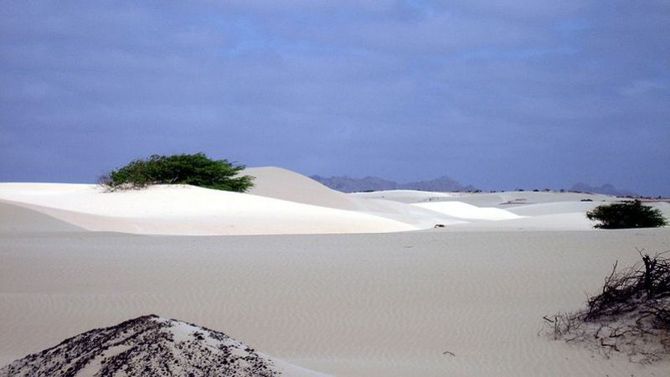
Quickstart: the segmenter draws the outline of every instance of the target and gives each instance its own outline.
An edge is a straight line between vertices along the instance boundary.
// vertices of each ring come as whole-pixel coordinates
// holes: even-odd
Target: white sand
[[[670,250],[670,228],[615,231],[594,230],[584,214],[592,207],[615,199],[605,196],[551,193],[442,194],[406,191],[381,199],[378,194],[342,195],[282,169],[259,169],[258,187],[250,194],[228,193],[185,186],[161,186],[142,191],[103,193],[91,185],[37,184],[0,184],[0,365],[43,349],[84,331],[150,313],[192,322],[221,331],[295,365],[339,376],[666,376],[670,361],[646,366],[631,363],[624,357],[604,358],[578,346],[551,341],[537,335],[544,315],[581,309],[587,293],[597,293],[615,261],[627,266],[638,258],[636,247],[652,252]],[[258,234],[253,236],[200,237],[150,236],[90,232],[80,229],[148,234]],[[436,223],[447,224],[446,228],[417,232],[393,232],[431,228]],[[338,234],[295,235],[291,233],[342,233]],[[670,206],[660,202],[656,206],[667,212]]]
[[[405,223],[364,213],[316,206],[253,195],[205,189],[191,186],[164,185],[154,186],[146,189],[115,192],[105,192],[95,185],[77,184],[49,184],[29,183],[25,184],[0,184],[0,200],[33,209],[82,228],[94,231],[110,231],[143,234],[206,235],[291,234],[332,233],[362,233],[391,232],[413,230],[418,228]]]
[[[432,229],[436,224],[464,226],[464,230],[490,230],[493,226],[488,222],[495,220],[500,229],[588,230],[593,225],[583,217],[586,211],[603,202],[582,202],[573,200],[577,194],[543,193],[499,193],[495,194],[435,193],[408,190],[348,195],[333,191],[308,178],[283,169],[273,168],[258,168],[246,170],[257,177],[256,187],[249,193],[242,194],[181,185],[160,185],[141,190],[106,192],[96,185],[76,184],[0,183],[0,198],[3,202],[32,209],[79,228],[94,231],[109,231],[139,234],[172,235],[249,235],[274,234],[377,233]],[[667,211],[667,203],[660,207]]]
[[[561,202],[579,202],[584,199],[589,199],[595,202],[607,202],[617,199],[610,196],[595,194],[588,194],[564,192],[565,193],[555,192],[512,191],[508,192],[484,193],[451,193],[449,197],[445,197],[436,199],[442,201],[459,201],[481,207],[489,207],[512,208],[518,205]],[[412,202],[419,202],[427,200],[416,200]]]
[[[15,205],[4,202],[0,200],[0,233],[41,232],[53,233],[54,232],[61,232],[82,231],[84,229],[47,215],[36,216],[35,211],[31,210]]]
[[[300,203],[347,210],[354,210],[359,208],[353,199],[345,194],[331,189],[312,179],[288,170],[276,167],[262,167],[258,168],[248,168],[239,174],[254,176],[254,185],[249,191],[250,194]]]
[[[436,192],[412,190],[382,190],[380,191],[352,193],[348,195],[355,197],[373,199],[382,199],[395,201],[405,203],[413,203],[433,200],[438,199],[455,198],[460,195],[456,193],[450,193]]]
[[[528,204],[510,207],[507,208],[508,211],[522,216],[540,216],[567,213],[585,213],[603,203],[599,202],[580,202],[563,201],[559,202],[540,203],[532,204]]]
[[[564,232],[419,232],[364,235],[268,236],[228,237],[151,237],[85,233],[53,233],[49,236],[20,233],[0,237],[0,364],[56,344],[70,335],[144,314],[157,313],[219,329],[266,353],[304,367],[340,376],[631,376],[664,376],[670,366],[668,362],[647,366],[632,364],[620,356],[608,360],[579,347],[538,337],[543,315],[582,308],[586,292],[596,293],[615,260],[624,266],[637,260],[636,246],[653,251],[670,249],[670,228],[649,230]]]
[[[254,186],[249,192],[250,194],[337,209],[352,210],[401,222],[419,229],[428,229],[439,223],[448,225],[464,223],[462,220],[445,214],[408,205],[397,199],[403,198],[411,202],[430,197],[445,198],[453,195],[445,193],[435,193],[405,190],[385,191],[370,193],[345,194],[331,189],[312,179],[282,168],[269,167],[261,168],[247,168],[242,174],[255,176]],[[389,195],[389,199],[383,199],[385,195]]]
[[[479,207],[458,201],[445,201],[443,202],[432,202],[414,203],[412,205],[437,212],[457,218],[472,220],[489,220],[489,221],[518,219],[523,217],[506,210],[490,207]]]

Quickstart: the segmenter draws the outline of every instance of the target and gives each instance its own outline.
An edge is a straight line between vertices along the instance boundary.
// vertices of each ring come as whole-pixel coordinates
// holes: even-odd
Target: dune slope
[[[0,200],[20,205],[45,214],[82,228],[94,231],[109,231],[142,234],[203,235],[295,234],[334,233],[370,233],[415,230],[414,226],[394,220],[365,213],[305,204],[254,195],[206,189],[192,186],[174,185],[157,185],[141,190],[106,192],[95,185],[77,184],[0,184]]]
[[[284,169],[273,167],[264,167],[260,168],[248,168],[242,173],[255,177],[255,185],[248,193],[255,195],[324,207],[347,210],[351,210],[404,223],[416,228],[423,229],[431,228],[436,224],[453,224],[462,223],[462,221],[442,213],[410,205],[396,199],[404,193],[411,198],[418,196],[423,197],[427,195],[440,197],[449,196],[451,194],[437,193],[424,193],[416,191],[393,191],[388,199],[384,198],[386,192],[358,194],[346,194],[333,190],[310,178]]]
[[[53,217],[15,204],[11,204],[8,202],[0,201],[0,233],[44,232],[65,232],[82,231],[84,229]]]
[[[521,218],[522,217],[503,209],[488,207],[479,207],[458,201],[443,201],[439,202],[433,202],[415,203],[411,205],[438,212],[453,217],[471,220],[488,220],[492,221],[499,220],[509,220]]]
[[[240,174],[254,176],[254,186],[247,192],[250,194],[300,203],[347,210],[356,210],[358,207],[350,197],[343,193],[333,190],[318,182],[308,177],[282,168],[274,167],[260,167],[256,168],[247,168]]]

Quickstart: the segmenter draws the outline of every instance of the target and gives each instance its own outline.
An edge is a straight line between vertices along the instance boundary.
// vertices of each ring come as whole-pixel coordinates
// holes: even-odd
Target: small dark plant
[[[640,253],[642,260],[642,264],[638,264],[621,272],[616,272],[617,264],[615,263],[611,274],[606,278],[601,294],[590,298],[587,302],[588,310],[585,314],[584,320],[591,321],[604,317],[617,316],[644,307],[647,314],[656,316],[654,323],[663,328],[670,331],[670,259],[663,257],[661,253],[654,256]]]
[[[638,200],[628,201],[599,206],[592,210],[586,213],[587,219],[599,221],[601,222],[595,225],[596,228],[611,229],[632,228],[659,227],[667,225],[667,221],[663,216],[660,210],[644,205]]]
[[[245,167],[241,165],[235,165],[225,160],[212,160],[202,153],[195,154],[182,154],[169,156],[153,155],[146,159],[134,160],[125,166],[111,172],[100,179],[100,183],[111,190],[124,189],[136,189],[155,184],[185,184],[227,191],[244,192],[253,186],[253,176],[238,176]]]
[[[569,342],[577,341],[594,345],[608,356],[612,351],[623,352],[633,361],[648,362],[654,361],[670,355],[670,260],[661,254],[653,256],[640,252],[642,262],[618,272],[616,262],[611,273],[607,276],[601,293],[588,299],[586,309],[575,313],[557,315],[544,318],[554,339],[563,339]]]

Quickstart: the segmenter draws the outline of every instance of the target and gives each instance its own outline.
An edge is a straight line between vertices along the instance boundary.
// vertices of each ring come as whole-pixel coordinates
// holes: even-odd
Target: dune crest
[[[313,179],[286,169],[275,167],[259,167],[255,168],[248,168],[240,173],[244,175],[249,175],[254,177],[254,186],[247,192],[250,194],[300,203],[346,210],[354,210],[358,208],[354,201],[344,193],[333,190]]]

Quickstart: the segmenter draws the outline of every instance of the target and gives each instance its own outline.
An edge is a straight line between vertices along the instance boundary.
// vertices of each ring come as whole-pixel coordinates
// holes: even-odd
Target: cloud
[[[416,180],[447,174],[480,187],[568,186],[577,181],[612,184],[641,192],[667,192],[670,178],[656,172],[670,160],[664,141],[670,140],[668,98],[670,39],[665,31],[670,10],[664,1],[637,3],[615,1],[606,7],[592,1],[501,1],[381,1],[283,1],[115,2],[11,2],[0,10],[0,132],[1,158],[14,163],[0,165],[0,180],[25,179],[93,180],[102,171],[146,154],[200,151],[252,165],[280,165],[309,174],[386,175],[395,180]],[[643,169],[633,181],[618,169]]]

